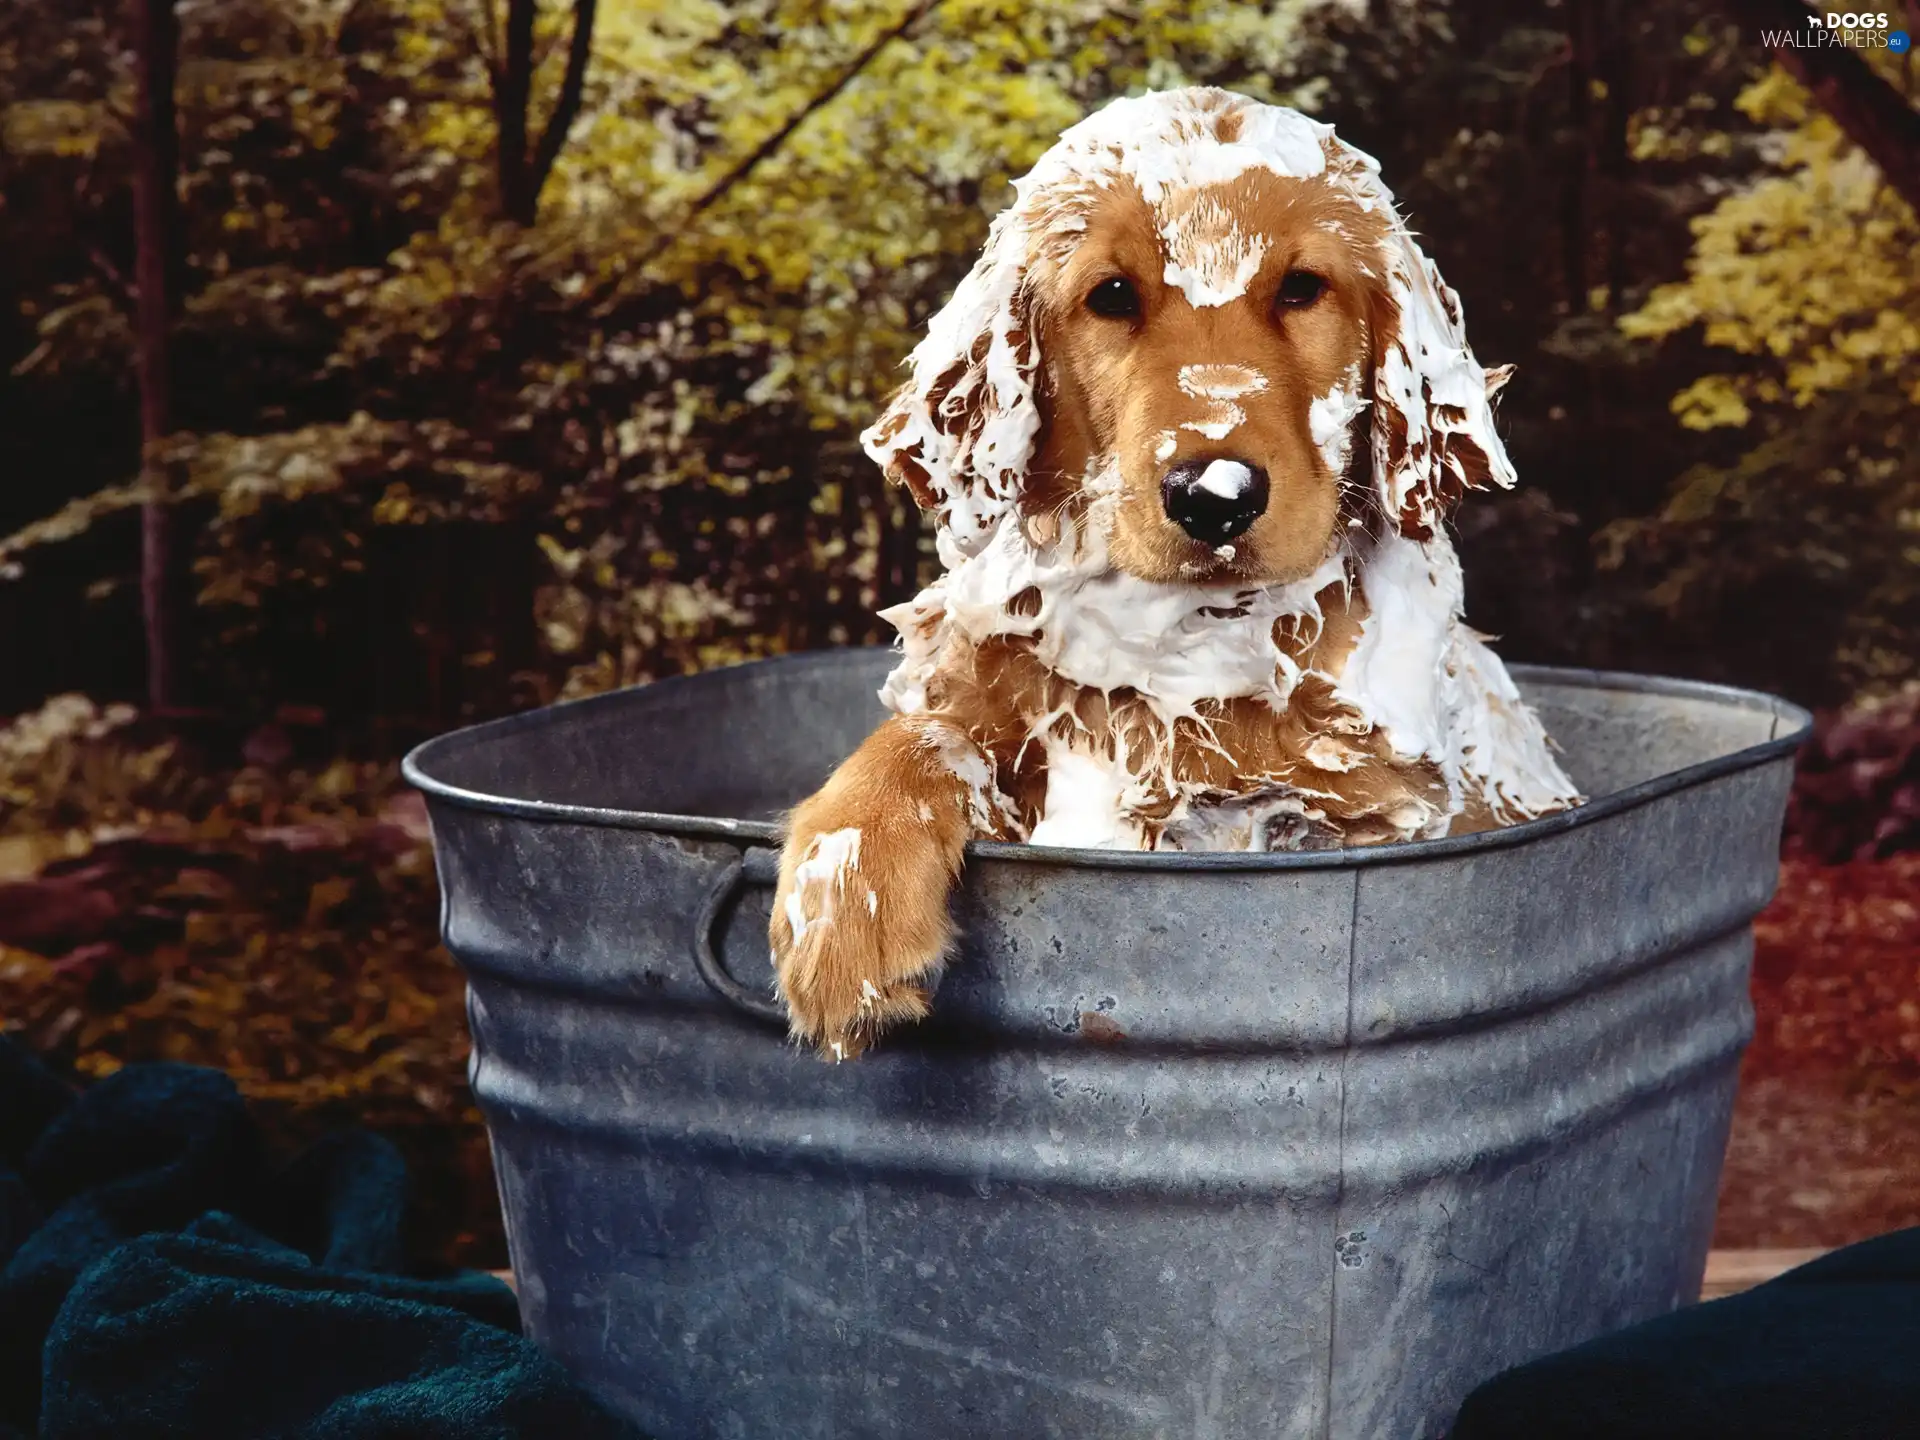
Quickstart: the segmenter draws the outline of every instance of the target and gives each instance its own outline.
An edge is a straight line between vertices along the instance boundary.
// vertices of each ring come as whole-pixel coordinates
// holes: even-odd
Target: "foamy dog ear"
[[[1512,373],[1510,365],[1486,370],[1475,359],[1466,340],[1460,301],[1398,220],[1386,240],[1387,290],[1394,312],[1377,327],[1372,422],[1375,479],[1383,509],[1410,539],[1430,539],[1466,490],[1515,484],[1513,467],[1493,423],[1491,400]]]
[[[909,358],[911,377],[893,397],[884,415],[859,437],[868,455],[881,465],[890,481],[907,485],[920,507],[937,510],[941,525],[966,554],[977,550],[1018,495],[1041,423],[1032,388],[1039,357],[1027,290],[1028,230],[1011,209],[995,218],[980,256]]]

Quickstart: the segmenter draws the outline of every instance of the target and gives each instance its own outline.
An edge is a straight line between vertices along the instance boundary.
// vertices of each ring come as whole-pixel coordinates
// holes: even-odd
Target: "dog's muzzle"
[[[1243,534],[1267,508],[1270,486],[1265,469],[1232,458],[1190,459],[1170,468],[1162,480],[1162,503],[1168,517],[1195,540],[1214,546]]]

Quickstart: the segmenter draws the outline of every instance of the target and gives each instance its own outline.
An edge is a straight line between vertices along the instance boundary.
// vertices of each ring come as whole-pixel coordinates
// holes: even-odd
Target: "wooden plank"
[[[1749,1289],[1828,1252],[1823,1249],[1780,1249],[1718,1250],[1709,1253],[1701,1299],[1706,1300],[1720,1298]]]

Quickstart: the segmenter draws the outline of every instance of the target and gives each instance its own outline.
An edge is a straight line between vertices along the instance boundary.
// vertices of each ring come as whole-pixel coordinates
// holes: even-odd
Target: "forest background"
[[[417,1161],[421,1246],[467,1262],[500,1257],[484,1140],[465,1088],[460,978],[442,949],[424,813],[397,778],[397,756],[427,734],[553,700],[787,650],[890,640],[871,614],[931,575],[926,532],[853,443],[1020,174],[1061,129],[1113,94],[1207,82],[1308,109],[1372,154],[1464,306],[1480,357],[1519,365],[1500,412],[1523,487],[1461,511],[1470,618],[1515,659],[1686,675],[1770,689],[1824,712],[1796,790],[1780,898],[1760,926],[1759,1016],[1722,1216],[1722,1243],[1826,1244],[1920,1217],[1920,1186],[1885,1157],[1920,1126],[1920,393],[1920,92],[1910,48],[1768,45],[1769,33],[1810,28],[1795,0],[1270,0],[15,0],[0,13],[0,646],[0,1026],[82,1077],[154,1057],[224,1066],[294,1141],[343,1120],[389,1129]]]

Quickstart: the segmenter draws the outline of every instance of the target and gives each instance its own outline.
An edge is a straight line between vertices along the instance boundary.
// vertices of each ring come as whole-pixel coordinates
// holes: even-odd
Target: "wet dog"
[[[887,1025],[922,1017],[954,934],[947,903],[969,837],[1073,847],[1269,849],[1368,844],[1462,833],[1543,815],[1580,799],[1499,660],[1462,621],[1461,575],[1444,520],[1463,493],[1515,481],[1490,408],[1507,372],[1482,368],[1466,343],[1459,300],[1413,241],[1370,159],[1309,117],[1216,90],[1188,89],[1115,102],[1065,133],[1021,182],[969,273],[911,357],[911,377],[863,439],[868,452],[934,516],[943,576],[886,618],[900,630],[905,654],[881,694],[894,713],[791,817],[769,938],[794,1036],[836,1059],[856,1055]]]

